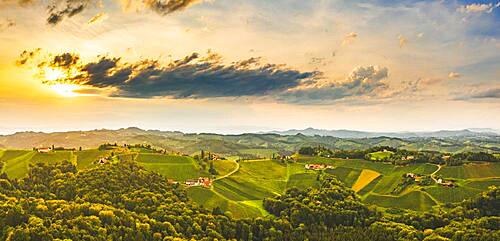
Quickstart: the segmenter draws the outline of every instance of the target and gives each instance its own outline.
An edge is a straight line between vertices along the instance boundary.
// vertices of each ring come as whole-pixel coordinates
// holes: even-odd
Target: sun
[[[53,81],[61,79],[65,79],[67,76],[67,74],[63,71],[59,69],[51,68],[46,68],[43,72],[43,78],[47,81]]]
[[[58,83],[60,84],[55,84],[50,86],[51,89],[60,95],[64,97],[73,97],[78,96],[78,93],[73,92],[78,89],[80,88],[76,85],[70,84],[66,84]]]

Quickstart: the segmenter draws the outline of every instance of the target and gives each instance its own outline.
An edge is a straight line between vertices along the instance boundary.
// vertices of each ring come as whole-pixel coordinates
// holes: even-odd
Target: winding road
[[[431,173],[430,177],[431,175],[431,178],[436,182],[434,183],[438,183],[437,179],[435,178],[435,174],[441,170],[442,166],[438,164],[436,165],[438,168],[438,169],[432,173]]]
[[[236,164],[236,168],[230,172],[222,176],[215,178],[214,181],[220,180],[229,176],[233,174],[239,170],[240,166],[239,162],[235,161],[234,161]]]

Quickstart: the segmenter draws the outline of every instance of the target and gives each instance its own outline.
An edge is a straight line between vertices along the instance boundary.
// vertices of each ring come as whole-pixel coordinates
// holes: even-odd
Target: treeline
[[[357,159],[362,159],[374,161],[387,162],[397,165],[403,165],[413,163],[428,163],[454,165],[460,165],[467,162],[500,162],[500,157],[490,153],[482,152],[467,152],[451,154],[434,151],[412,151],[386,146],[373,147],[365,150],[332,150],[321,146],[313,147],[307,146],[299,149],[298,153],[304,155],[326,157],[330,158]],[[379,159],[373,157],[375,152],[386,152],[389,154]]]
[[[170,184],[166,178],[154,173],[147,171],[133,162],[122,162],[104,165],[78,172],[75,166],[67,161],[51,166],[41,163],[32,166],[27,177],[20,179],[9,179],[4,173],[0,177],[0,240],[131,240],[137,241],[148,240],[332,240],[381,240],[500,240],[498,190],[494,188],[479,197],[452,208],[451,211],[425,215],[405,212],[385,214],[363,204],[352,191],[333,178],[326,176],[320,188],[303,190],[291,189],[283,195],[266,199],[263,204],[272,217],[251,219],[233,219],[230,213],[223,213],[220,209],[206,210],[188,200],[185,190],[177,184]]]

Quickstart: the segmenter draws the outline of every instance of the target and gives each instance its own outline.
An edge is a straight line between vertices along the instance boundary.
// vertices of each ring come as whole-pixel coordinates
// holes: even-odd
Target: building
[[[207,187],[207,188],[212,186],[212,180],[209,179],[211,178],[205,177],[200,177],[197,179],[189,179],[185,181],[185,184],[189,186],[200,186]]]
[[[406,173],[405,177],[406,176],[408,178],[414,178],[412,179],[416,178],[417,175],[413,173]]]
[[[405,160],[413,160],[416,158],[413,156],[404,156],[400,159]]]
[[[333,166],[329,165],[321,164],[306,164],[305,167],[306,169],[311,170],[318,170],[329,169],[333,169]]]
[[[43,147],[39,148],[36,148],[37,152],[42,153],[48,153],[52,151],[52,148],[50,147]]]
[[[99,164],[105,164],[109,162],[109,158],[105,157],[101,157],[97,162]]]

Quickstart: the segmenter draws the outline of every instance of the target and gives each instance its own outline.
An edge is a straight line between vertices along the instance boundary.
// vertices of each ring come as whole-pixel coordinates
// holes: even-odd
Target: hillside
[[[398,212],[379,212],[361,202],[357,194],[335,178],[327,176],[318,181],[319,185],[304,189],[290,188],[283,192],[267,194],[260,204],[248,201],[243,205],[260,207],[255,209],[266,217],[252,218],[243,214],[239,219],[230,212],[223,212],[220,208],[244,207],[234,202],[225,201],[222,206],[209,204],[220,199],[208,189],[186,189],[181,185],[171,183],[164,177],[145,169],[133,161],[116,161],[80,171],[70,161],[49,165],[41,162],[33,166],[25,178],[12,180],[0,175],[0,239],[5,240],[205,240],[327,240],[331,241],[360,240],[389,241],[394,240],[479,240],[495,240],[500,237],[500,233],[494,223],[498,221],[498,189],[494,188],[477,196],[457,204],[457,208],[443,209],[439,212],[418,213],[402,211]],[[248,165],[248,171],[264,174],[264,170],[271,168],[278,177],[284,174],[282,164],[269,162],[265,163],[255,162]],[[278,190],[280,184],[269,181],[264,185],[270,190]],[[206,209],[191,200],[210,199],[205,204],[211,209]],[[265,175],[256,177],[256,181],[266,180]],[[456,230],[462,230],[462,236],[456,236]],[[180,159],[170,159],[175,162],[184,162]],[[248,174],[242,169],[241,177]]]
[[[282,131],[261,132],[264,133],[271,133],[283,135],[292,135],[301,134],[311,136],[317,135],[324,136],[329,136],[341,138],[368,138],[379,137],[408,138],[439,138],[462,137],[492,137],[500,135],[500,131],[491,129],[473,129],[475,128],[460,130],[443,130],[427,132],[372,132],[348,130],[329,130],[310,128],[300,130],[294,129]]]
[[[125,128],[127,129],[57,132],[52,133],[30,132],[22,132],[9,135],[0,136],[0,145],[4,149],[31,149],[35,147],[49,146],[90,149],[95,148],[103,143],[132,144],[147,144],[172,151],[178,151],[189,155],[202,149],[218,153],[229,154],[246,154],[250,157],[262,157],[260,154],[271,151],[281,153],[295,152],[302,146],[324,146],[331,149],[344,149],[348,150],[359,149],[365,149],[375,146],[389,146],[412,150],[426,150],[450,152],[477,151],[495,152],[500,150],[500,136],[442,137],[443,138],[430,137],[406,138],[406,139],[390,137],[352,138],[340,138],[329,136],[312,136],[301,134],[288,135],[268,134],[252,134],[226,135],[203,133],[198,134],[152,130],[142,130],[138,128]],[[251,153],[244,150],[265,150],[259,154]]]

